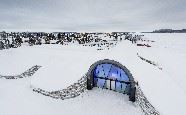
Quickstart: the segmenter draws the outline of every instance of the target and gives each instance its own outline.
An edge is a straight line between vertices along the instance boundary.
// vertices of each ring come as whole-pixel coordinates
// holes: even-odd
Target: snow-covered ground
[[[56,114],[101,114],[99,115],[108,114],[112,115],[115,114],[129,114],[133,115],[138,114],[142,114],[138,107],[128,101],[127,96],[114,92],[95,88],[94,90],[85,92],[80,96],[76,98],[62,101],[63,100],[57,100],[32,92],[31,87],[38,87],[47,90],[57,90],[65,88],[80,79],[88,70],[90,66],[98,60],[107,59],[112,59],[119,62],[128,68],[131,72],[135,80],[139,82],[139,84],[147,98],[155,108],[159,111],[161,115],[165,115],[186,114],[184,107],[186,103],[185,95],[186,97],[186,71],[184,71],[184,67],[186,64],[186,34],[145,34],[144,39],[156,41],[154,42],[143,42],[152,46],[151,48],[137,46],[128,41],[123,41],[117,44],[118,45],[109,50],[98,51],[92,47],[85,47],[78,45],[70,45],[66,46],[56,45],[26,46],[19,47],[21,48],[4,50],[0,51],[0,75],[15,75],[21,73],[35,65],[41,65],[42,67],[30,78],[11,80],[0,79],[0,115],[12,115],[16,113],[20,115],[31,114],[43,114],[47,115]],[[137,53],[141,56],[158,64],[158,66],[162,67],[162,70],[140,59],[137,55]]]
[[[148,44],[152,45],[152,47],[150,48],[138,48],[138,53],[145,58],[146,58],[155,62],[161,67],[163,68],[162,70],[158,70],[158,68],[152,70],[149,68],[144,69],[140,69],[140,71],[145,71],[144,73],[148,74],[149,72],[149,75],[142,76],[143,79],[139,78],[138,79],[139,83],[140,83],[145,94],[153,105],[159,110],[162,115],[186,114],[185,108],[186,100],[185,98],[186,94],[185,90],[186,88],[186,77],[185,79],[186,73],[185,69],[186,61],[186,34],[179,34],[173,33],[171,34],[145,34],[145,38],[148,39],[156,41]]]
[[[29,77],[24,79],[14,80],[0,80],[0,92],[1,90],[0,99],[0,115],[62,115],[60,114],[69,115],[103,115],[105,114],[112,115],[116,114],[121,115],[125,113],[129,115],[141,115],[141,113],[140,109],[135,106],[135,105],[128,101],[128,97],[122,94],[117,93],[112,91],[99,89],[95,88],[94,90],[85,92],[80,96],[75,98],[64,100],[58,100],[51,98],[35,93],[29,88],[30,81]]]

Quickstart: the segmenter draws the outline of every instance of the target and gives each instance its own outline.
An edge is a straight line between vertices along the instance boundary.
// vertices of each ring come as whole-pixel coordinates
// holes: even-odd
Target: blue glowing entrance
[[[117,66],[113,64],[105,63],[101,64],[100,64],[96,66],[93,72],[93,79],[94,77],[93,82],[94,80],[93,85],[96,87],[104,88],[112,90],[123,93],[127,94],[129,93],[131,88],[131,84],[129,78],[125,72],[124,70]]]

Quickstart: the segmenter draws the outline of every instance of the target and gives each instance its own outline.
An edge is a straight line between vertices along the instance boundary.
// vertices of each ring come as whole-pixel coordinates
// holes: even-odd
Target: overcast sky
[[[151,31],[155,29],[166,28],[179,29],[186,28],[186,0],[0,0],[0,31],[4,30],[15,31]]]

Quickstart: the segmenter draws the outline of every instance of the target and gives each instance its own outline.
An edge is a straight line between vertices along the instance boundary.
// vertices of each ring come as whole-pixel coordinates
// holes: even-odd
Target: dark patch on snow
[[[162,70],[162,67],[159,67],[158,64],[157,64],[153,61],[151,61],[147,59],[144,58],[137,53],[137,56],[142,60],[148,63],[157,67],[158,67],[158,69]]]
[[[29,77],[33,75],[41,66],[36,65],[32,67],[26,71],[19,75],[7,75],[9,76],[0,75],[0,78],[11,79],[16,79]]]

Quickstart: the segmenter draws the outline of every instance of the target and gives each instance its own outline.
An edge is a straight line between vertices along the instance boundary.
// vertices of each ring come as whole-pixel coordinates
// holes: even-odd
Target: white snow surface
[[[117,113],[119,115],[123,115],[124,112],[128,115],[143,115],[140,109],[141,108],[136,107],[133,103],[128,100],[128,96],[126,96],[122,94],[108,90],[104,90],[96,88],[93,89],[95,90],[85,92],[81,95],[75,98],[64,100],[58,100],[41,95],[32,91],[29,86],[31,78],[25,78],[27,79],[13,80],[9,80],[9,81],[2,79],[0,81],[0,92],[1,90],[0,99],[0,115],[105,115],[103,114],[113,115]]]
[[[153,46],[149,48],[145,47],[139,47],[127,41],[122,41],[115,47],[109,50],[98,51],[94,48],[90,47],[85,47],[78,45],[70,45],[66,46],[56,45],[26,46],[15,49],[4,50],[0,51],[0,75],[15,75],[21,73],[35,65],[40,65],[42,66],[32,77],[18,80],[8,80],[0,79],[0,90],[2,94],[0,96],[0,109],[1,107],[0,115],[11,115],[16,112],[20,115],[29,114],[39,114],[39,112],[46,115],[55,114],[103,114],[108,114],[112,115],[116,113],[119,114],[124,114],[124,113],[133,115],[142,113],[132,104],[125,104],[129,101],[124,101],[125,96],[104,90],[96,89],[85,93],[80,97],[63,101],[50,99],[42,95],[36,94],[31,91],[29,87],[38,87],[50,91],[62,89],[72,84],[85,75],[91,65],[97,61],[104,59],[112,59],[119,62],[128,68],[132,74],[135,80],[139,82],[139,84],[147,98],[155,108],[159,111],[161,115],[167,115],[186,114],[185,107],[186,101],[185,96],[186,98],[186,73],[185,69],[186,61],[186,34],[156,34],[145,34],[144,39],[156,41],[154,42],[142,42]],[[137,53],[141,56],[156,63],[163,68],[161,71],[158,67],[151,65],[137,57]],[[14,111],[10,111],[12,108]],[[130,106],[126,108],[125,106]]]

